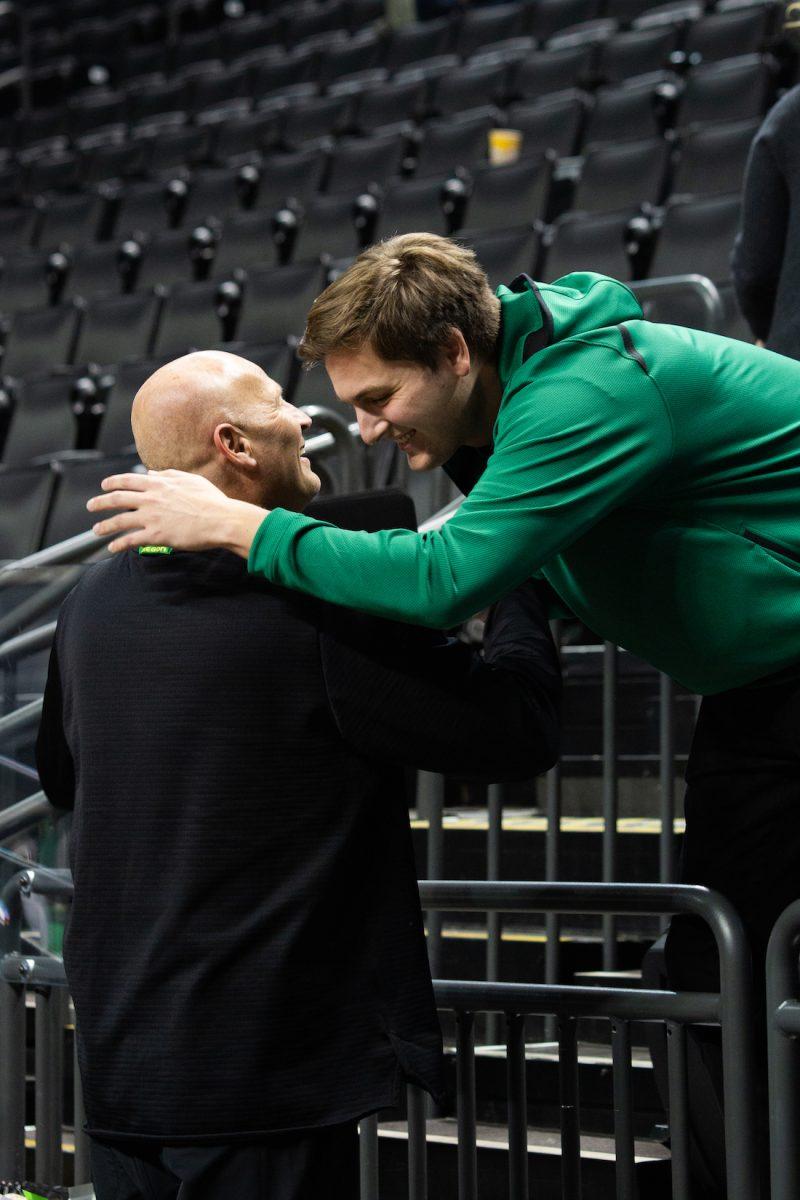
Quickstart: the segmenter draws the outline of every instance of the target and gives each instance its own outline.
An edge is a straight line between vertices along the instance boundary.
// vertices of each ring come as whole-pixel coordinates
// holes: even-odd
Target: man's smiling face
[[[468,393],[465,374],[445,352],[435,371],[415,363],[384,360],[367,344],[357,349],[328,354],[324,362],[338,399],[353,406],[362,439],[369,445],[388,439],[394,440],[407,456],[412,470],[423,471],[443,465],[466,439],[465,401]]]

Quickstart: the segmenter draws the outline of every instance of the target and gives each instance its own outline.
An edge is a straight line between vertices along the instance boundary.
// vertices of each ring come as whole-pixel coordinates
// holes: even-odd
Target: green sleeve
[[[495,430],[495,448],[483,476],[453,518],[439,530],[423,534],[398,530],[369,533],[347,531],[283,510],[274,510],[259,527],[250,552],[248,569],[274,581],[369,613],[440,628],[451,627],[508,593],[610,512],[653,480],[671,458],[672,434],[668,414],[656,385],[637,364],[614,348],[603,345],[575,347],[574,342],[550,351],[552,367],[544,378],[522,382],[505,397]]]

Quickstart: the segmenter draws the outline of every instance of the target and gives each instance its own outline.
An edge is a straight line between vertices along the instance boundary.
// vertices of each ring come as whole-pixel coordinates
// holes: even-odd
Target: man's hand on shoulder
[[[254,505],[229,498],[211,482],[200,475],[174,470],[160,472],[128,473],[107,477],[102,481],[103,495],[92,497],[86,505],[91,513],[125,510],[92,525],[97,536],[117,535],[108,547],[113,553],[143,545],[163,545],[185,550],[203,550],[220,546],[246,558],[256,532],[269,511]]]

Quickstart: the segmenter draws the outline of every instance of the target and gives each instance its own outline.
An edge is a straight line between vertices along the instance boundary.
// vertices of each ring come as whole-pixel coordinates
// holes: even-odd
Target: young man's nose
[[[357,408],[356,413],[361,438],[368,445],[372,445],[378,442],[386,433],[388,429],[388,422],[383,418],[374,416]]]

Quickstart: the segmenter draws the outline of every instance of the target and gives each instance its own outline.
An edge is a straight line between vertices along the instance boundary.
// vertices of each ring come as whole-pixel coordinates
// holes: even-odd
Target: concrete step
[[[547,820],[536,808],[505,808],[500,839],[500,880],[533,880],[546,878],[545,855]],[[488,818],[485,809],[445,810],[443,825],[443,851],[442,878],[466,880],[486,878]],[[561,818],[559,879],[563,881],[583,881],[602,878],[603,819],[599,816]],[[650,883],[658,880],[660,819],[649,817],[632,817],[618,819],[617,866],[617,881]],[[428,820],[412,814],[411,823],[418,877],[427,877],[427,850]],[[685,823],[681,818],[674,821],[675,850],[677,855]]]
[[[428,1194],[431,1200],[458,1200],[457,1165],[457,1132],[455,1119],[435,1119],[428,1122]],[[482,1122],[477,1127],[478,1193],[482,1200],[505,1200],[508,1194],[508,1147],[507,1130],[504,1126]],[[538,1200],[561,1200],[561,1152],[559,1131],[549,1128],[528,1128],[529,1191]],[[379,1193],[382,1200],[408,1200],[408,1141],[405,1121],[381,1123],[379,1127]],[[581,1168],[583,1195],[594,1200],[613,1200],[615,1193],[615,1156],[613,1139],[600,1136],[581,1136]],[[668,1200],[670,1193],[670,1173],[669,1152],[661,1142],[638,1138],[635,1144],[637,1180],[640,1200]]]
[[[581,1129],[591,1134],[612,1135],[614,1126],[614,1108],[611,1048],[603,1043],[579,1042],[578,1061]],[[559,1119],[558,1045],[553,1042],[537,1042],[526,1045],[526,1078],[528,1123],[535,1127],[557,1127]],[[505,1045],[477,1047],[475,1057],[477,1114],[481,1121],[502,1124],[507,1118],[506,1055]],[[649,1053],[644,1047],[634,1047],[632,1054],[632,1086],[635,1135],[644,1138],[651,1137],[656,1126],[663,1125],[666,1120],[656,1087]],[[446,1052],[446,1074],[448,1102],[441,1113],[445,1116],[455,1116],[456,1072],[455,1052],[451,1049]]]

